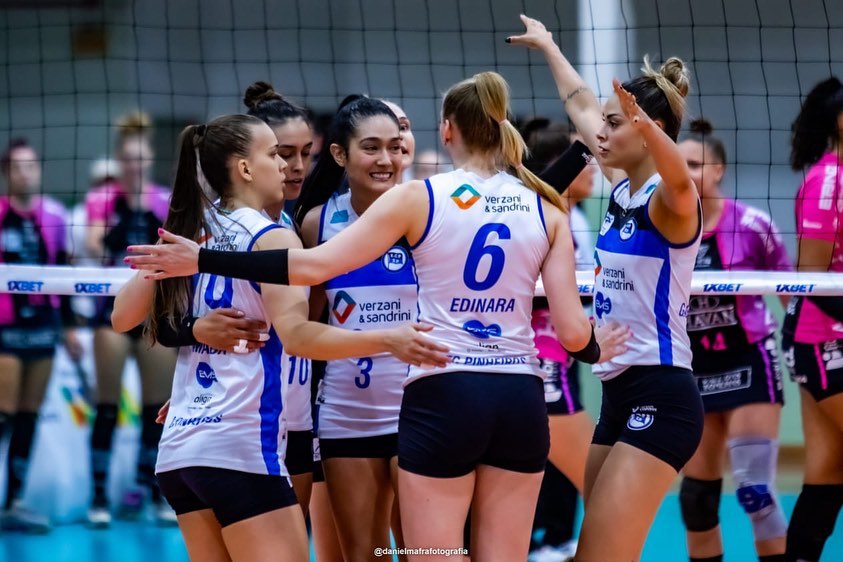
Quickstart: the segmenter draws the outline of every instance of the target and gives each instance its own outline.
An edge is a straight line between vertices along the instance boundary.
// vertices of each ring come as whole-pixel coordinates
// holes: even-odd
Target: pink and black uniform
[[[562,346],[553,327],[547,301],[544,297],[536,297],[533,301],[533,310],[530,324],[535,334],[534,340],[541,370],[545,373],[544,385],[545,399],[548,415],[571,415],[583,410],[580,398],[579,372],[578,365]],[[575,252],[575,261],[577,269],[593,269],[591,257],[593,253],[593,244],[587,220],[578,206],[572,206],[570,217],[572,235]]]
[[[750,403],[783,403],[782,378],[775,336],[777,324],[760,295],[720,295],[713,286],[711,292],[690,297],[687,327],[693,353],[693,370],[707,413],[728,411]],[[792,266],[776,226],[768,215],[743,203],[727,199],[719,221],[713,230],[704,233],[697,256],[695,271],[724,270],[764,270],[791,271]]]
[[[800,384],[818,401],[833,395],[843,392],[843,324],[828,316],[809,300],[797,295],[789,304],[783,331],[783,349],[792,380]],[[824,241],[833,244],[832,256],[828,271],[835,272],[843,271],[843,184],[843,164],[834,153],[827,153],[809,170],[796,198],[796,226],[799,239],[806,238]]]
[[[47,197],[37,196],[33,198],[29,210],[15,209],[7,196],[0,196],[0,259],[5,264],[34,265],[67,265],[65,210],[60,203]],[[51,358],[61,338],[61,323],[67,326],[72,325],[74,317],[68,298],[34,293],[24,294],[0,293],[0,354],[14,355],[23,360]],[[33,286],[34,281],[10,280],[8,289],[14,289],[13,284]]]
[[[88,193],[85,201],[88,224],[105,224],[106,230],[103,240],[104,253],[103,265],[115,266],[122,265],[121,259],[126,255],[126,247],[130,245],[155,243],[158,239],[157,229],[163,225],[167,215],[171,193],[169,189],[156,185],[145,185],[140,196],[140,205],[131,199],[135,196],[116,183],[100,187]],[[111,315],[114,298],[104,298],[98,303],[97,312],[93,320],[94,327],[111,326]],[[134,337],[140,337],[143,328],[138,327],[128,333]]]

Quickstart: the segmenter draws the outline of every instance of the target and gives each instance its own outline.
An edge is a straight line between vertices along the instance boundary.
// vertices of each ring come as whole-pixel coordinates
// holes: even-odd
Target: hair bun
[[[713,127],[711,123],[707,120],[703,118],[697,118],[692,121],[689,125],[689,129],[691,133],[707,136],[713,134]]]
[[[118,119],[117,123],[118,131],[118,135],[122,138],[133,135],[142,135],[150,132],[152,125],[152,121],[148,114],[140,110],[136,110],[124,115]]]
[[[283,96],[275,91],[272,85],[264,81],[256,81],[246,89],[243,101],[247,108],[252,109],[256,108],[261,103],[274,100],[283,101]]]
[[[683,97],[687,96],[690,86],[689,72],[684,62],[677,57],[671,57],[659,68],[659,73],[671,83]]]

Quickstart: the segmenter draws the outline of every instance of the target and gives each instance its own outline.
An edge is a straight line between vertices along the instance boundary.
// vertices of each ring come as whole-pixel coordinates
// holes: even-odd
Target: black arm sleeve
[[[199,272],[213,274],[260,283],[266,283],[284,285],[289,285],[288,266],[288,249],[247,252],[232,252],[200,248],[198,260],[198,266]]]
[[[843,322],[843,297],[837,296],[827,296],[823,297],[815,296],[811,296],[807,298],[824,313],[839,322]]]
[[[575,359],[583,363],[594,364],[600,359],[601,350],[596,340],[596,338],[593,325],[590,340],[584,348],[575,352],[568,350],[568,353]]]
[[[588,147],[579,141],[575,141],[567,150],[545,168],[539,175],[541,179],[553,187],[562,195],[568,187],[589,162],[592,155]]]
[[[176,347],[198,345],[199,343],[196,339],[192,330],[197,318],[189,316],[181,319],[177,324],[175,328],[165,319],[159,320],[157,330],[156,338],[159,343],[166,347]]]

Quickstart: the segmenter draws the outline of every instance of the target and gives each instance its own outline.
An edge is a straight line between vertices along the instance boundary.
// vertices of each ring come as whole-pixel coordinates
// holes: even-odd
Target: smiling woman
[[[290,485],[284,455],[286,437],[281,376],[282,350],[292,355],[327,359],[394,352],[407,361],[445,364],[444,347],[425,340],[414,326],[364,332],[337,329],[307,320],[307,300],[303,289],[255,284],[218,275],[201,275],[193,281],[183,279],[152,283],[138,276],[128,282],[115,299],[114,324],[127,330],[145,318],[152,302],[153,316],[151,331],[155,337],[161,322],[172,322],[187,315],[202,316],[212,309],[237,307],[248,317],[272,322],[274,328],[258,353],[230,353],[200,345],[181,348],[156,471],[163,492],[176,512],[191,559],[279,559],[297,562],[307,559],[306,537],[302,512]],[[252,116],[236,115],[219,118],[206,125],[190,126],[183,132],[168,227],[222,252],[301,247],[295,232],[280,227],[261,212],[268,206],[282,200],[286,163],[279,157],[277,136],[263,121]],[[199,183],[199,176],[219,199],[212,203]],[[429,346],[428,351],[415,356],[407,351]],[[195,406],[198,393],[204,403],[198,413]]]

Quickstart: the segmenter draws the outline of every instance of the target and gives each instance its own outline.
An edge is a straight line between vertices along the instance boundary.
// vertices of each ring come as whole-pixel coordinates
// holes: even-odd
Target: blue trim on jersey
[[[318,229],[317,245],[322,244],[324,240],[323,236],[326,212],[327,212],[328,203],[327,201],[322,207],[320,214],[319,231]],[[328,201],[334,200],[335,196],[331,196],[333,197]]]
[[[260,399],[260,430],[261,450],[268,475],[280,475],[281,471],[278,447],[278,437],[280,429],[280,418],[283,410],[281,384],[281,359],[283,347],[274,328],[270,326],[269,339],[260,352],[264,373],[264,384]]]
[[[396,272],[390,272],[383,266],[383,257],[377,259],[362,267],[350,272],[328,280],[325,284],[325,288],[331,290],[358,287],[371,287],[405,285],[413,285],[417,283],[415,278],[412,257],[408,253],[407,262],[401,270]]]
[[[279,226],[295,231],[296,230],[295,225],[293,221],[291,216],[284,211],[282,211]]]
[[[247,247],[246,251],[251,252],[254,245],[258,238],[268,231],[275,229],[283,229],[284,227],[278,224],[273,223],[273,224],[268,225],[255,234]],[[261,294],[260,284],[250,281],[249,282],[252,288],[259,294]]]
[[[434,211],[434,199],[432,187],[428,179],[424,180],[427,189],[429,200],[429,209],[425,228],[419,240],[414,245],[410,246],[410,250],[415,249],[425,240],[430,230]]]
[[[537,199],[537,205],[538,211],[543,228],[546,235],[547,235],[547,229],[543,212],[542,200],[541,196],[537,191],[536,195]]]
[[[670,263],[669,259],[665,259],[660,272],[656,287],[654,305],[653,309],[656,321],[659,346],[660,364],[665,365],[673,365],[672,338],[669,323],[670,280],[671,276]]]
[[[596,248],[618,254],[657,258],[665,260],[669,260],[669,249],[665,247],[662,237],[650,230],[639,228],[631,238],[623,241],[620,237],[620,228],[612,227],[603,235],[599,236]]]
[[[672,249],[684,249],[694,244],[701,233],[703,220],[702,213],[701,200],[698,199],[698,207],[697,211],[698,219],[698,227],[696,233],[688,242],[679,244],[670,242],[661,232],[652,221],[649,212],[649,205],[652,200],[651,196],[647,201],[642,217],[644,217],[652,228],[652,230],[663,243],[668,247]]]

